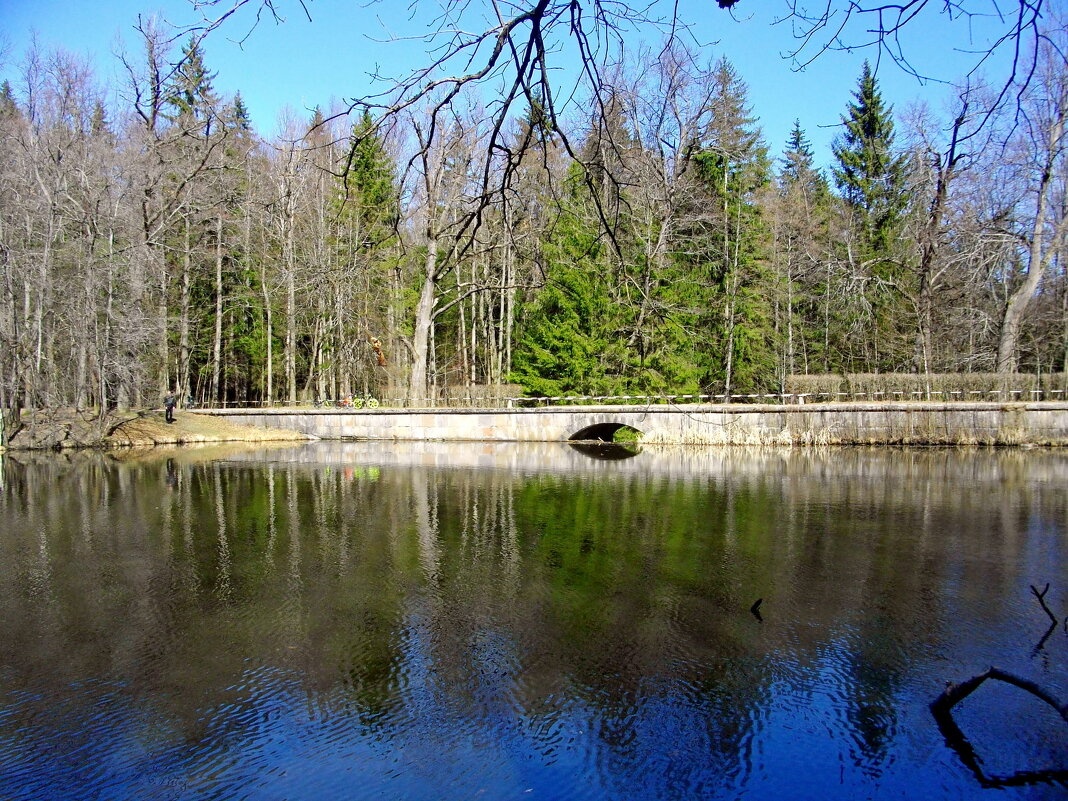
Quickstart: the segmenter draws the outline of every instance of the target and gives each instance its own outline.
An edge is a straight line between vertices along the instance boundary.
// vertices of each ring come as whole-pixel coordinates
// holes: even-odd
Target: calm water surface
[[[648,450],[628,460],[551,445],[321,443],[256,451],[188,449],[122,456],[7,456],[0,502],[0,799],[393,799],[1061,798],[1068,787],[1049,773],[1068,768],[1067,729],[1051,709],[1024,692],[990,682],[956,708],[956,720],[979,761],[968,765],[940,732],[927,706],[945,686],[997,664],[1068,698],[1068,632],[1049,624],[1028,586],[1051,584],[1046,600],[1061,617],[1068,612],[1068,454],[1048,451],[845,451]]]

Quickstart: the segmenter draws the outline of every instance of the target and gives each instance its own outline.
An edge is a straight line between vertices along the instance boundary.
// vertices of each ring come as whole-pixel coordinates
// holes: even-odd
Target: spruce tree
[[[522,384],[527,393],[534,396],[613,394],[619,391],[618,372],[607,367],[606,360],[610,352],[619,350],[621,345],[611,332],[618,309],[612,305],[604,283],[606,272],[600,247],[597,243],[597,226],[576,213],[578,207],[572,206],[564,215],[543,250],[547,265],[545,285],[520,305],[511,381]]]
[[[710,291],[705,328],[710,336],[705,345],[705,388],[730,393],[761,390],[774,383],[773,329],[768,294],[767,229],[762,216],[760,195],[771,179],[770,163],[758,124],[747,101],[748,88],[728,61],[723,59],[717,64],[712,95],[713,120],[695,160],[708,192],[707,202],[719,211],[718,223],[707,227],[703,259]]]
[[[778,195],[771,207],[774,220],[776,244],[774,254],[779,279],[776,327],[781,336],[780,366],[783,379],[808,365],[809,356],[818,363],[821,358],[825,370],[830,368],[830,356],[827,351],[831,312],[825,302],[831,292],[827,255],[831,248],[830,222],[835,204],[826,179],[815,166],[812,150],[798,119],[796,120],[780,159],[781,167],[778,177]]]
[[[250,113],[241,96],[240,92],[236,92],[232,102],[226,110],[226,123],[230,129],[242,135],[251,136],[252,132],[252,125]]]
[[[381,137],[377,134],[375,122],[366,108],[351,130],[349,159],[341,187],[342,207],[338,210],[344,216],[359,217],[360,245],[366,248],[373,248],[393,236],[399,215],[399,196],[392,160]]]
[[[885,105],[869,63],[865,60],[857,90],[842,120],[844,130],[832,145],[837,166],[831,169],[837,186],[842,196],[858,215],[866,242],[876,255],[883,255],[889,246],[893,232],[907,204],[905,159],[894,152],[894,127],[891,107]]]
[[[629,355],[620,329],[625,328],[634,310],[622,303],[614,285],[615,257],[601,236],[600,222],[592,207],[592,198],[580,165],[572,165],[566,178],[561,214],[540,250],[545,267],[545,285],[528,293],[519,306],[511,380],[522,385],[527,393],[534,396],[587,395],[610,395],[637,389],[628,370]]]
[[[811,146],[800,124],[800,120],[796,119],[790,134],[781,160],[783,164],[780,174],[780,183],[785,191],[795,188],[801,191],[810,200],[814,200],[825,195],[828,189],[826,180],[821,172],[815,168]]]
[[[850,327],[854,332],[855,353],[863,354],[850,368],[871,371],[896,371],[912,360],[911,332],[915,330],[909,318],[913,310],[908,300],[910,275],[903,267],[903,246],[899,238],[908,201],[906,187],[906,159],[895,152],[892,109],[884,103],[870,66],[865,62],[854,99],[842,119],[844,130],[834,143],[833,150],[838,165],[832,170],[838,188],[851,213],[855,227],[853,245],[846,255],[850,270],[857,270],[863,278],[875,277],[877,281],[865,281],[859,302],[853,305]]]
[[[0,119],[12,118],[17,116],[19,112],[17,103],[9,81],[5,79],[0,86]]]
[[[333,267],[328,281],[335,310],[344,310],[336,322],[336,333],[329,345],[332,350],[339,391],[372,391],[385,380],[386,353],[392,360],[401,351],[395,328],[389,322],[403,315],[394,283],[400,275],[393,272],[398,258],[397,224],[400,216],[400,194],[393,160],[370,112],[365,109],[352,126],[347,153],[341,152],[339,164],[344,175],[333,182],[329,216],[334,254],[328,261]],[[317,109],[318,132],[329,138]]]
[[[214,91],[212,83],[217,74],[209,73],[204,62],[203,53],[195,38],[191,38],[182,51],[182,57],[171,79],[167,95],[167,103],[173,111],[168,115],[172,122],[188,125],[209,125],[216,112],[219,100]]]

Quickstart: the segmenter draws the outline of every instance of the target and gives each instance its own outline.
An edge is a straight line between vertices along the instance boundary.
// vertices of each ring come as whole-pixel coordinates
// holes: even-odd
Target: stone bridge
[[[902,402],[898,403],[850,403],[807,405],[720,404],[562,407],[484,410],[472,409],[205,409],[200,411],[226,417],[236,423],[294,430],[326,439],[397,440],[553,441],[610,440],[619,428],[630,427],[641,433],[643,442],[669,444],[1021,444],[1068,445],[1068,402],[986,403]]]

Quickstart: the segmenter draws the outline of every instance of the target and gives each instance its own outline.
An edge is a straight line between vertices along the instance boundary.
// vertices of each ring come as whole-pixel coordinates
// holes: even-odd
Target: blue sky
[[[294,0],[275,0],[288,17],[283,25],[267,19],[240,46],[236,41],[249,27],[239,21],[214,34],[205,45],[208,67],[217,73],[215,88],[228,95],[240,90],[257,128],[264,136],[274,133],[279,112],[285,105],[303,114],[309,108],[369,91],[368,74],[377,68],[393,74],[425,59],[425,46],[419,41],[382,43],[386,27],[404,33],[427,31],[435,3],[423,2],[419,9],[427,16],[411,19],[408,0],[385,0],[372,4],[350,0],[310,0],[311,23]],[[866,57],[875,60],[875,51],[827,52],[801,72],[781,55],[796,46],[788,24],[772,25],[773,13],[785,7],[782,0],[742,0],[736,19],[715,7],[713,0],[681,0],[682,16],[695,21],[694,38],[716,56],[726,56],[749,86],[751,102],[773,155],[780,154],[794,119],[799,117],[821,164],[830,162],[830,144]],[[15,85],[19,63],[34,31],[43,47],[59,47],[90,58],[100,79],[120,79],[117,62],[112,55],[122,44],[135,55],[138,47],[134,29],[138,15],[158,11],[175,23],[195,20],[190,0],[0,0],[0,41],[5,51],[0,73]],[[905,44],[912,59],[925,74],[951,81],[961,77],[975,57],[959,51],[983,45],[989,29],[982,19],[948,25],[943,17],[929,15],[910,26]],[[940,111],[950,91],[944,84],[918,81],[884,59],[877,72],[885,100],[901,112],[913,101],[924,100]],[[990,0],[976,0],[976,7]]]

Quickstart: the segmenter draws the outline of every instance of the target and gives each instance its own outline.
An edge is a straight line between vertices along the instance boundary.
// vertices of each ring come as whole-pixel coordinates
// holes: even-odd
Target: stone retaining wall
[[[311,409],[291,410],[204,409],[200,411],[227,417],[235,422],[264,427],[290,429],[329,439],[528,441],[564,441],[590,426],[629,426],[643,433],[643,442],[670,444],[911,444],[1068,445],[1068,402],[1010,403],[946,403],[912,402],[873,404],[863,403],[824,404],[817,406],[734,405],[555,407],[540,409],[487,410],[468,409],[434,410],[390,409],[362,410]]]

